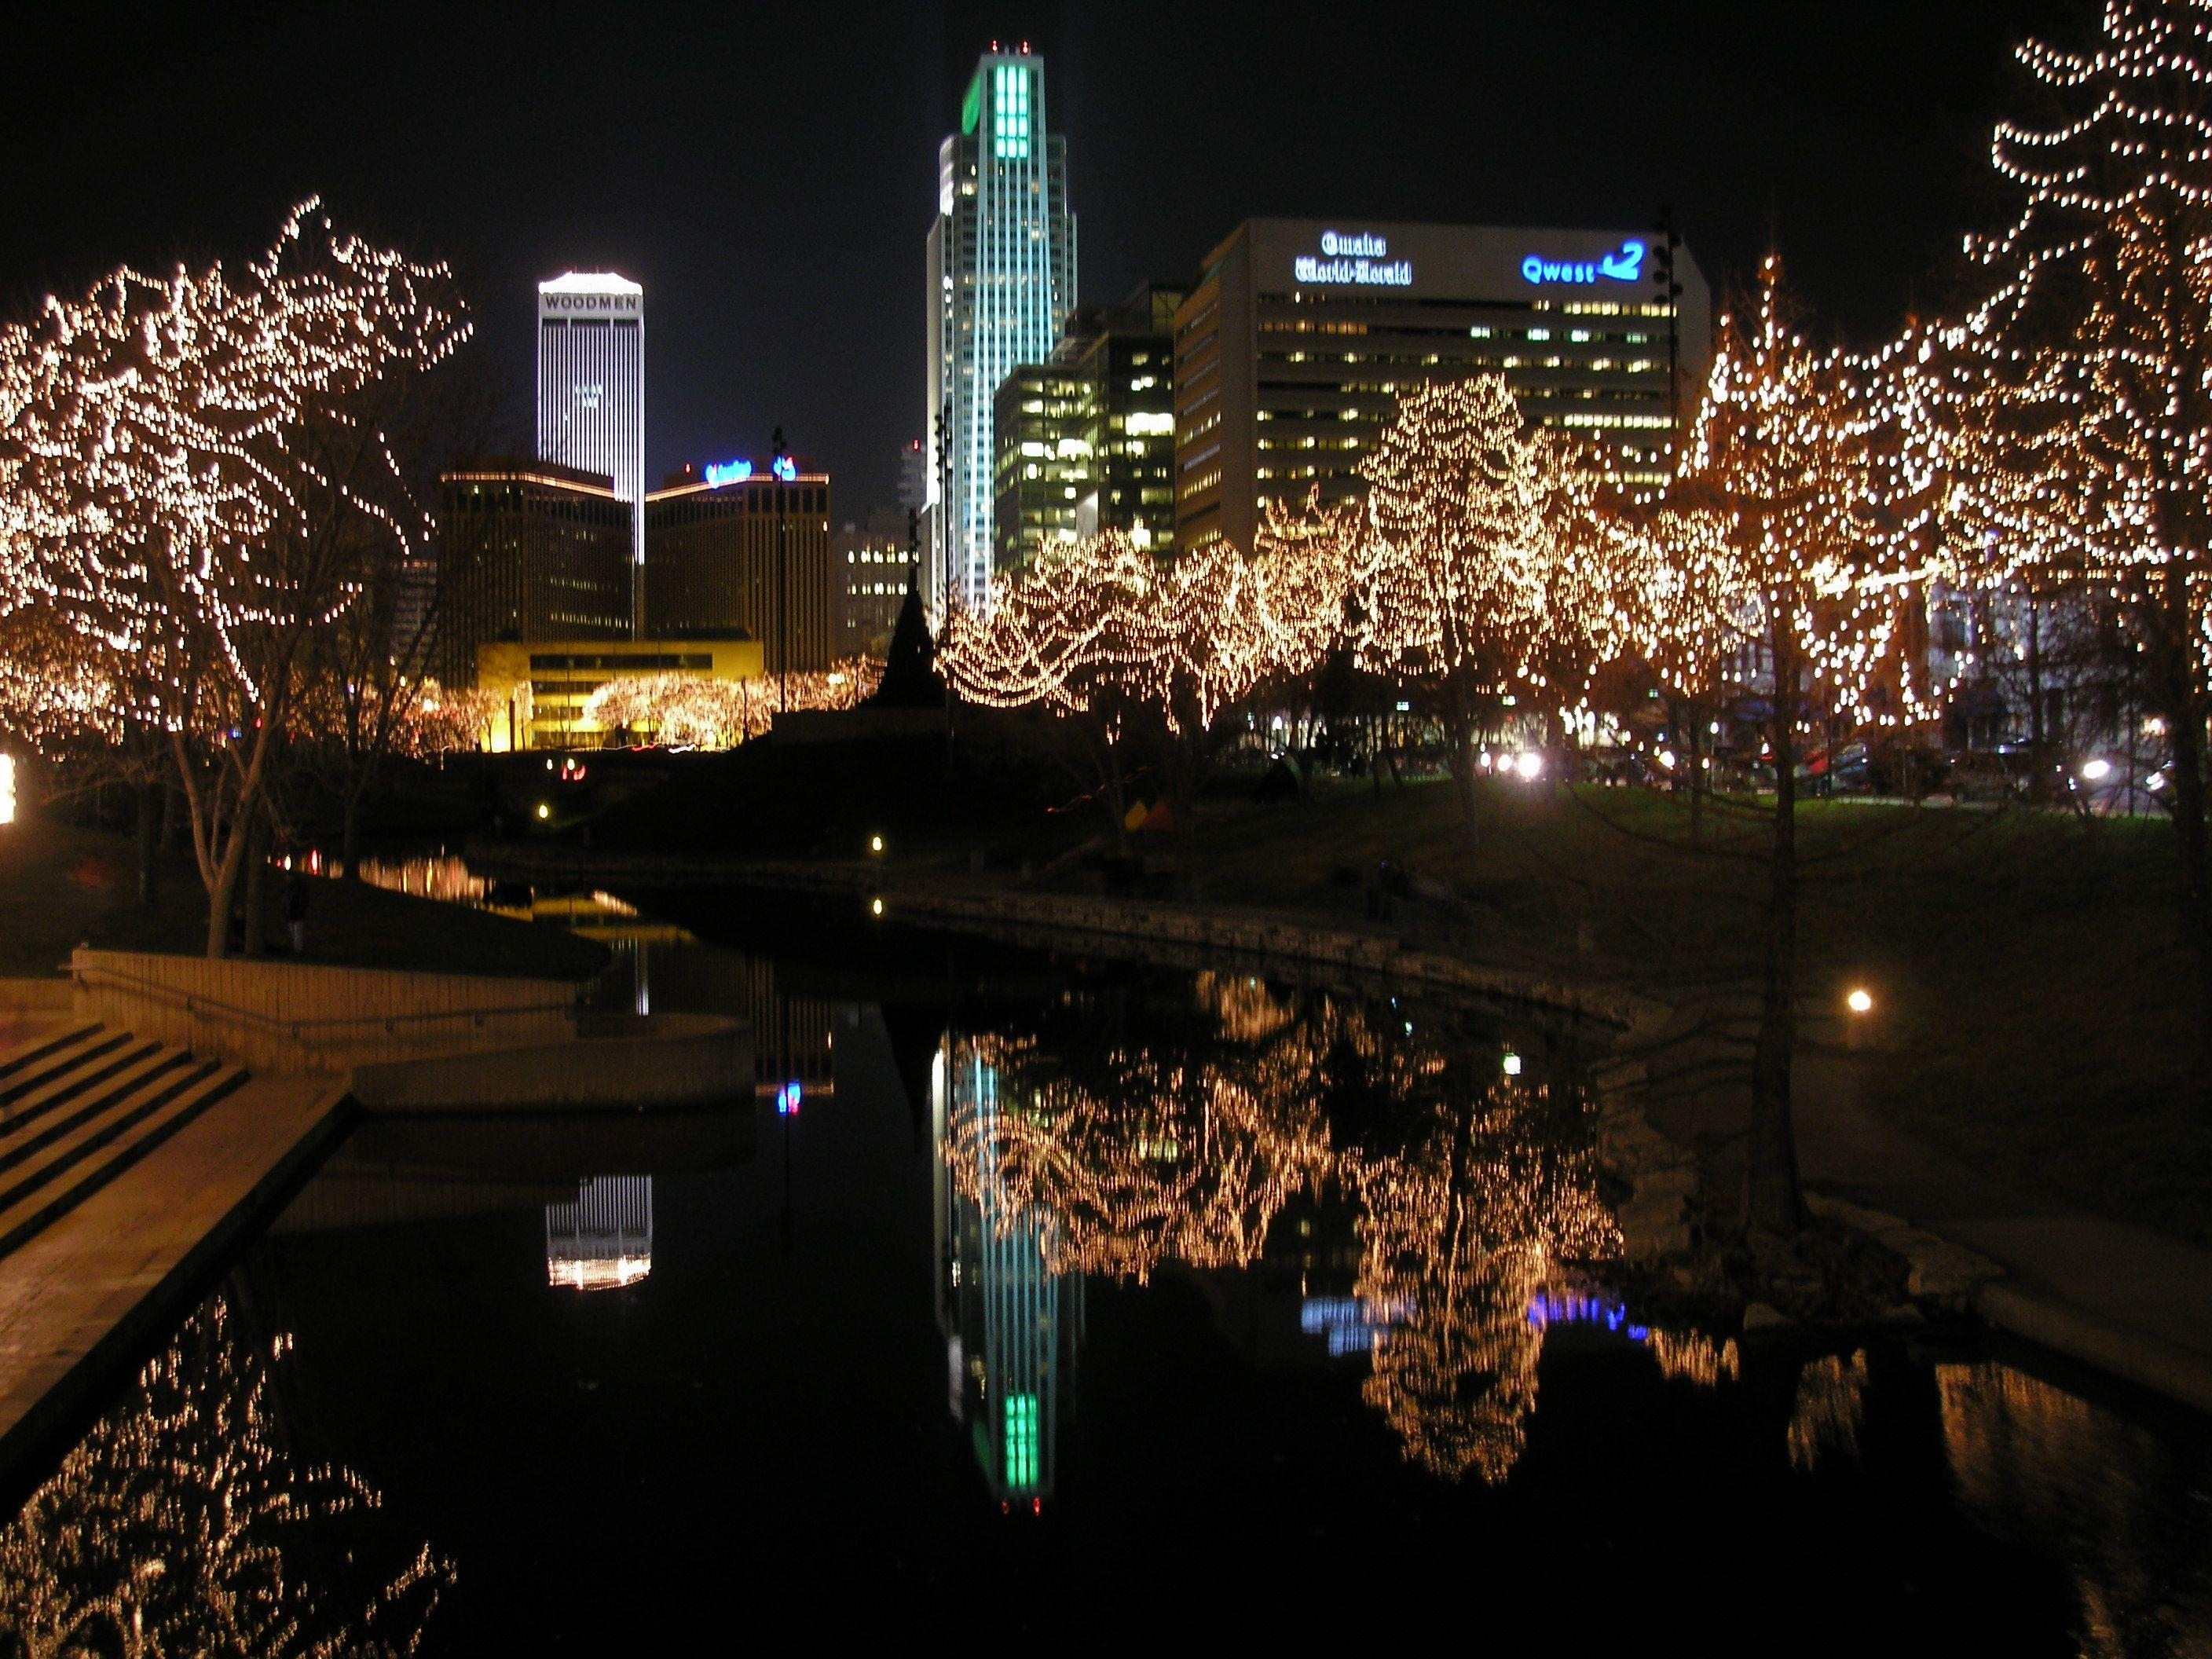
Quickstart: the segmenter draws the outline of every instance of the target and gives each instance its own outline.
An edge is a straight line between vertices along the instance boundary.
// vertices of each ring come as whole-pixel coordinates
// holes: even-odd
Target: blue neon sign
[[[1601,279],[1620,282],[1638,281],[1646,246],[1641,240],[1629,240],[1616,252],[1606,254],[1595,261],[1556,261],[1532,252],[1522,261],[1521,270],[1525,281],[1534,286],[1563,283],[1593,284]]]
[[[785,482],[793,482],[797,477],[795,462],[791,457],[780,455],[774,458],[771,462],[771,471],[776,478]]]
[[[738,460],[723,464],[708,464],[704,470],[706,483],[711,489],[749,480],[752,474],[753,465],[750,460]]]

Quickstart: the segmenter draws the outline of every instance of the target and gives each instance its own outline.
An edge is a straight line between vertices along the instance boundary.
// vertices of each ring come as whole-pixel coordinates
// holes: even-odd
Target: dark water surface
[[[368,1121],[332,1157],[0,1536],[0,1620],[19,1652],[694,1653],[863,1631],[941,1644],[1178,1647],[1231,1635],[1579,1651],[2201,1654],[2212,1650],[2212,1456],[2200,1424],[1975,1346],[1898,1335],[1825,1346],[1740,1343],[1656,1320],[1608,1287],[1617,1237],[1588,1148],[1578,1039],[1484,1014],[1189,969],[1051,960],[720,896],[665,902],[675,927],[601,915],[620,957],[599,995],[626,1006],[744,1012],[761,1036],[759,1096],[721,1111],[660,1116]]]

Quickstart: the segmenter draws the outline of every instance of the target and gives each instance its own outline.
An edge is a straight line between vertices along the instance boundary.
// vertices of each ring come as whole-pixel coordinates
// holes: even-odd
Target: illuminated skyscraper
[[[1027,50],[1000,52],[994,46],[980,61],[963,101],[960,132],[944,138],[939,153],[939,214],[928,234],[927,431],[930,434],[931,564],[927,598],[935,616],[949,592],[972,604],[980,602],[993,568],[994,410],[999,387],[1015,366],[1049,362],[1076,296],[1075,220],[1067,204],[1065,140],[1047,132],[1042,59]]]
[[[642,566],[644,556],[642,501],[645,487],[645,346],[641,286],[615,274],[571,272],[538,285],[538,314],[537,453],[540,459],[611,477],[616,495],[631,505],[633,565]]]

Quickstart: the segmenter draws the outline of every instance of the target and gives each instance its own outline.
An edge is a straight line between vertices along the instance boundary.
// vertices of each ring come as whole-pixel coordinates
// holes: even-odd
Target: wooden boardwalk
[[[347,1102],[343,1078],[256,1076],[236,1066],[88,1021],[58,1016],[11,1018],[0,1042],[0,1469],[12,1469],[73,1426],[115,1382],[114,1368],[161,1336],[185,1310],[182,1304],[285,1187],[342,1132]]]

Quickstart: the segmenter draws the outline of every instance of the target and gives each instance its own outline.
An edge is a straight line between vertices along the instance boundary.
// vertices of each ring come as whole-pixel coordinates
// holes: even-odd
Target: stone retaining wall
[[[76,1015],[201,1054],[212,1054],[266,1073],[336,1073],[380,1061],[568,1041],[573,1037],[578,988],[568,981],[340,968],[261,960],[227,960],[79,949],[70,963]]]

